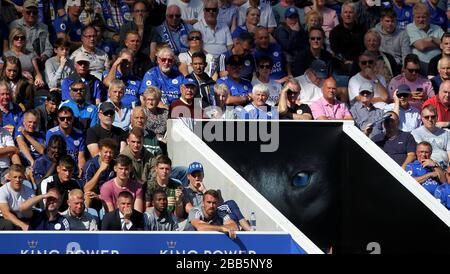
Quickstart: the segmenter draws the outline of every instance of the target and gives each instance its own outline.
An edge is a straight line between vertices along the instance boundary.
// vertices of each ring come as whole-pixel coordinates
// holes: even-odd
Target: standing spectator
[[[45,64],[45,79],[50,89],[61,89],[62,81],[70,75],[75,71],[74,62],[68,58],[69,54],[70,42],[64,38],[57,38],[54,44],[54,51],[56,55],[48,59]]]
[[[271,80],[269,76],[273,66],[273,63],[271,58],[267,56],[263,56],[256,61],[257,65],[257,78],[251,82],[254,87],[257,84],[263,84],[268,87],[269,95],[267,99],[266,103],[272,107],[278,104],[281,88],[281,84],[273,80]]]
[[[438,90],[439,92],[440,86],[444,81],[449,80],[450,80],[450,57],[444,57],[438,61],[438,68],[439,74],[430,79],[431,83],[432,83],[433,89],[435,92],[435,94]]]
[[[436,126],[442,128],[450,128],[450,97],[449,99],[450,93],[450,81],[446,80],[440,85],[438,94],[430,98],[424,102],[423,107],[424,108],[429,105],[433,105],[437,111],[437,121]]]
[[[136,203],[135,199],[132,193],[126,190],[119,192],[117,199],[117,202],[114,210],[107,213],[104,217],[102,221],[102,225],[101,230],[120,230],[124,231],[135,230],[144,230],[144,217],[142,213],[134,208],[133,207]]]
[[[154,206],[144,213],[144,229],[151,231],[175,231],[179,229],[176,218],[172,213],[168,211],[168,200],[166,192],[158,188],[153,195],[152,205]]]
[[[34,164],[35,160],[44,154],[45,146],[45,135],[41,132],[37,131],[38,120],[39,116],[38,112],[34,110],[28,110],[24,115],[22,126],[19,127],[15,135],[17,144],[21,152],[21,161],[24,165],[26,167],[30,166],[31,168]]]
[[[408,85],[402,84],[394,91],[393,97],[394,103],[387,105],[384,109],[385,112],[392,111],[396,113],[399,118],[399,129],[404,132],[410,132],[415,129],[419,127],[421,124],[420,110],[413,106],[409,102],[411,98],[411,90]]]
[[[266,102],[269,97],[269,90],[267,86],[263,84],[256,84],[252,90],[252,96],[251,94],[252,99],[250,103],[246,105],[240,115],[240,119],[249,119],[272,120],[279,120],[279,114],[277,108],[273,106],[266,104]]]
[[[46,149],[45,154],[35,160],[34,164],[32,169],[33,181],[36,185],[39,185],[42,179],[52,175],[56,172],[56,168],[61,157],[67,155],[65,139],[60,135],[53,135],[49,140],[47,144],[47,148]]]
[[[409,36],[411,45],[413,47],[412,52],[418,56],[421,63],[421,71],[424,76],[428,69],[428,64],[432,57],[433,57],[441,53],[439,48],[441,43],[440,39],[444,33],[442,29],[438,26],[430,23],[430,16],[428,8],[425,4],[421,3],[416,3],[413,10],[414,14],[414,22],[407,25],[407,32]]]
[[[340,102],[335,98],[336,92],[336,81],[332,78],[328,78],[323,82],[322,90],[323,96],[319,99],[311,104],[311,108],[313,116],[315,120],[352,120],[352,116],[345,103]]]
[[[285,83],[281,91],[279,101],[278,108],[280,119],[301,120],[312,120],[312,113],[310,107],[306,104],[302,103],[298,104],[297,103],[298,98],[301,92],[301,88],[300,84],[296,79],[290,78]]]
[[[46,132],[50,129],[58,125],[57,117],[57,113],[58,107],[61,102],[61,94],[57,91],[51,91],[47,96],[45,102],[34,109],[38,112],[39,116],[38,126],[38,130],[42,132]]]
[[[34,102],[34,89],[32,81],[23,77],[22,72],[22,67],[20,61],[17,57],[13,56],[9,56],[3,59],[5,63],[2,72],[1,79],[7,82],[12,92],[12,102],[18,105],[24,111],[33,108]]]
[[[144,212],[143,196],[142,185],[136,180],[130,179],[130,175],[132,170],[132,160],[128,157],[124,155],[119,155],[116,159],[114,169],[116,177],[106,182],[101,186],[100,191],[100,197],[105,204],[105,208],[107,212],[113,212],[118,206],[120,209],[120,192],[126,191],[130,193],[134,199],[130,199],[135,202],[130,206],[140,212]]]
[[[439,164],[430,158],[432,154],[432,145],[425,141],[421,141],[417,146],[416,154],[418,159],[406,166],[406,172],[409,174],[419,183],[431,194],[434,195],[437,188],[441,183],[445,183],[446,179],[445,172]]]
[[[97,218],[92,215],[86,211],[85,212],[85,208],[84,201],[85,203],[84,194],[80,189],[72,189],[68,194],[68,209],[61,214],[66,218],[69,223],[70,230],[81,231],[98,231],[98,222]]]
[[[432,58],[431,59],[428,66],[428,70],[427,75],[429,79],[439,74],[438,67],[438,61],[443,58],[450,58],[450,33],[448,32],[447,32],[441,37],[440,48],[442,51],[442,53],[437,55]]]
[[[322,95],[321,87],[323,83],[324,79],[328,78],[329,74],[328,73],[328,66],[324,61],[320,60],[314,60],[304,74],[295,78],[300,84],[302,91],[300,95],[300,101],[304,104],[311,105],[315,101],[319,99]]]

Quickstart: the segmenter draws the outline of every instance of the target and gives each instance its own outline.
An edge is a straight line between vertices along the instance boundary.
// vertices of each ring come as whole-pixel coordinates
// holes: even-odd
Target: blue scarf
[[[170,30],[168,25],[166,21],[165,20],[162,26],[162,40],[168,44],[172,50],[177,56],[181,51],[183,49],[178,48],[178,47],[173,38]],[[178,31],[180,33],[180,37],[186,36],[187,38],[188,33],[187,28],[184,22],[182,20],[181,22]],[[188,49],[188,47],[185,48]]]
[[[111,5],[110,5],[108,0],[104,0],[100,2],[102,7],[103,13],[103,17],[108,27],[116,31],[116,32],[120,32],[120,26],[116,25],[112,19],[111,9]],[[129,8],[127,4],[123,3],[123,1],[121,0],[117,0],[117,4],[120,8],[124,23],[131,21],[132,21],[131,13]]]

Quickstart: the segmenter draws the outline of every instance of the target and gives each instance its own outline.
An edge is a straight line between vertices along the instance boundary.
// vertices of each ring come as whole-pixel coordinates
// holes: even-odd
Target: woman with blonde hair
[[[162,93],[157,87],[149,86],[142,95],[143,99],[143,104],[145,113],[148,119],[147,120],[146,129],[152,130],[156,134],[159,141],[165,143],[165,136],[167,128],[168,110],[157,106],[161,102]]]

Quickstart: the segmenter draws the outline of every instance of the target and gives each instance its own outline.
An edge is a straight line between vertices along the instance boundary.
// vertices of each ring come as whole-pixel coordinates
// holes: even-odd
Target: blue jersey
[[[97,111],[98,112],[96,105],[85,103],[81,106],[76,103],[76,102],[72,100],[68,100],[61,103],[60,107],[65,106],[69,107],[73,110],[74,114],[74,118],[76,119],[78,124],[74,124],[74,126],[83,129],[87,130],[90,127],[96,126],[98,119]]]
[[[435,198],[439,199],[441,203],[445,206],[450,210],[450,185],[449,183],[445,183],[437,187],[434,194]]]
[[[413,7],[409,5],[404,4],[402,8],[399,8],[397,5],[393,4],[394,10],[397,16],[397,28],[402,29],[400,30],[405,30],[407,25],[413,21]]]
[[[174,101],[178,100],[180,96],[180,88],[182,83],[185,77],[176,70],[172,69],[169,75],[163,74],[158,66],[152,68],[146,72],[142,81],[140,85],[139,95],[142,95],[149,86],[157,87],[161,90],[162,94],[162,102],[167,105],[169,105]]]
[[[244,107],[244,110],[239,113],[240,115],[240,119],[244,119],[246,120],[250,119],[269,120],[274,120],[279,119],[279,115],[278,111],[276,107],[272,107],[269,105],[258,107],[255,106],[251,103]]]
[[[83,176],[83,184],[85,184],[92,179],[97,171],[100,167],[100,162],[99,155],[98,155],[93,158],[89,159],[86,163],[84,167]],[[99,194],[100,188],[104,183],[114,178],[116,174],[115,173],[113,169],[113,167],[109,168],[103,172],[101,174],[96,185],[93,190],[95,193]]]
[[[413,177],[419,177],[431,172],[433,172],[433,169],[429,167],[423,167],[421,163],[417,160],[413,161],[415,162],[409,163],[406,167],[405,171]],[[435,194],[435,191],[439,184],[436,180],[430,178],[425,181],[422,185],[427,191],[433,195]]]
[[[255,60],[255,64],[259,58],[263,56],[267,56],[272,59],[273,63],[272,71],[271,72],[270,77],[269,75],[270,80],[278,80],[288,75],[285,69],[286,67],[286,60],[282,49],[280,45],[276,43],[271,43],[268,48],[268,49],[263,51],[260,49],[255,49],[254,56]]]
[[[97,99],[101,100],[102,93],[101,90],[100,80],[96,78],[95,78],[92,85],[93,89],[94,90],[90,90],[91,94],[91,98],[88,99],[90,100],[85,99],[90,103],[95,104],[95,99]],[[70,87],[74,81],[74,80],[69,77],[68,77],[64,79],[63,80],[61,84],[62,99],[63,101],[72,99],[71,98],[70,93]],[[88,79],[82,78],[81,77],[81,81],[85,84],[88,89],[92,86],[89,83]]]
[[[448,22],[448,20],[446,12],[439,8],[440,7],[433,8],[429,2],[427,1],[426,3],[428,7],[430,14],[430,24],[434,24],[439,26],[445,31],[447,30]]]
[[[139,93],[139,89],[141,84],[141,80],[137,77],[133,75],[124,76],[123,78],[122,74],[118,71],[116,71],[116,74],[115,78],[123,81],[125,85],[125,91],[124,95],[121,100],[122,105],[127,108],[131,109],[138,105],[140,105]],[[103,72],[103,76],[102,74],[103,80],[108,75],[109,71],[109,70]]]
[[[59,17],[54,20],[53,25],[56,33],[65,33],[69,36],[71,41],[76,42],[80,42],[81,40],[81,31],[84,26],[80,21],[78,18],[76,22],[72,22],[68,16],[69,15],[65,15]]]
[[[71,156],[77,163],[78,161],[78,156],[79,152],[84,152],[85,150],[85,139],[84,135],[82,131],[76,128],[73,128],[71,134],[67,136],[60,130],[59,126],[56,126],[48,131],[46,135],[46,144],[48,147],[48,142],[52,135],[62,135],[66,142],[67,154]]]
[[[240,73],[240,77],[251,82],[253,78],[253,74],[255,71],[256,67],[254,58],[252,54],[247,54],[241,57],[243,58],[244,64]],[[230,50],[220,55],[219,60],[219,70],[221,71],[225,71],[226,69],[226,60],[233,54]]]
[[[21,135],[25,143],[28,147],[31,155],[34,160],[35,160],[42,156],[28,140],[27,138],[23,136],[23,134],[16,130],[15,136],[17,137]],[[45,143],[45,136],[40,132],[33,132],[28,134],[35,139],[38,143],[43,144]],[[27,166],[30,164],[22,152],[21,153],[21,159],[25,161]]]
[[[14,137],[14,133],[19,126],[21,125],[21,121],[23,117],[23,113],[21,108],[16,104],[15,104],[11,102],[9,104],[9,111],[10,112],[6,113],[2,110],[2,117],[1,126],[6,129],[7,129],[10,134]]]
[[[242,79],[238,82],[234,81],[234,80],[227,76],[221,78],[217,80],[217,84],[223,84],[227,85],[228,88],[231,96],[244,96],[248,94],[252,91],[252,85],[249,81]]]
[[[69,230],[69,223],[67,219],[63,216],[58,213],[56,218],[54,220],[50,221],[48,219],[46,212],[44,211],[33,210],[33,214],[29,224],[29,230],[37,230],[52,231]]]

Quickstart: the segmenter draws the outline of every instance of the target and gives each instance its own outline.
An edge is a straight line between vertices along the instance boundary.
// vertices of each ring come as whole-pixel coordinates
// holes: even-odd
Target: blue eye
[[[292,182],[293,186],[299,187],[303,187],[307,186],[310,182],[311,177],[311,173],[307,171],[303,171],[299,172],[293,177]]]

